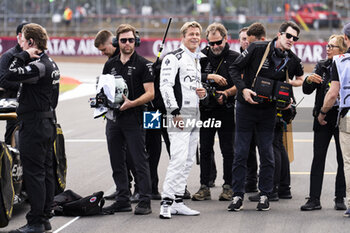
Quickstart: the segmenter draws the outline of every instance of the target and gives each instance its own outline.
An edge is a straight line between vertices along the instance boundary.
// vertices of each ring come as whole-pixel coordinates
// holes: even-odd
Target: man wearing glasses
[[[223,158],[223,177],[224,179],[223,190],[219,197],[219,201],[230,201],[232,198],[232,189],[231,185],[232,181],[233,144],[234,132],[234,97],[236,90],[231,79],[230,80],[228,71],[229,65],[233,63],[239,55],[237,52],[230,50],[227,41],[227,30],[221,23],[214,23],[209,25],[206,31],[206,36],[209,45],[201,51],[205,56],[200,59],[202,76],[201,78],[203,83],[206,83],[209,88],[215,88],[216,91],[209,93],[209,102],[206,104],[201,103],[200,108],[200,115],[202,122],[211,118],[221,121],[221,128],[200,128],[200,167],[201,171],[200,176],[200,180],[201,186],[198,192],[193,195],[192,200],[202,201],[211,199],[211,195],[209,187],[210,177],[210,173],[212,169],[213,159],[212,153],[214,144],[214,139],[216,132],[218,132],[220,147]]]
[[[116,200],[111,206],[104,208],[104,212],[127,212],[132,210],[129,198],[130,196],[125,154],[122,147],[126,144],[130,155],[134,163],[139,187],[140,200],[134,211],[135,214],[143,215],[152,213],[150,204],[151,192],[151,186],[148,156],[145,150],[145,136],[142,124],[143,105],[154,98],[154,91],[152,63],[136,53],[134,48],[140,45],[140,40],[134,27],[128,24],[121,24],[116,31],[116,36],[120,50],[120,54],[106,62],[103,70],[103,74],[121,75],[127,84],[129,92],[129,97],[123,95],[124,101],[120,108],[115,114],[115,120],[107,119],[106,131],[107,141],[113,173],[113,178],[118,190]]]
[[[246,168],[248,153],[253,131],[256,130],[257,142],[260,158],[260,168],[259,181],[260,199],[256,209],[260,211],[265,211],[270,209],[268,197],[273,192],[274,166],[274,157],[272,145],[276,113],[276,102],[263,98],[256,102],[257,93],[252,90],[253,83],[257,74],[267,80],[285,81],[287,71],[290,79],[297,75],[297,80],[292,80],[288,82],[294,86],[302,82],[303,68],[300,59],[290,50],[296,40],[297,42],[300,29],[295,23],[289,21],[282,24],[276,38],[269,42],[260,42],[252,43],[236,60],[230,68],[230,74],[237,89],[236,117],[235,148],[234,160],[232,170],[232,180],[233,198],[232,203],[228,206],[228,211],[238,211],[243,208],[244,186],[246,175]],[[265,61],[262,62],[265,51],[268,51]],[[243,79],[240,77],[243,72]],[[258,72],[259,66],[261,70]]]

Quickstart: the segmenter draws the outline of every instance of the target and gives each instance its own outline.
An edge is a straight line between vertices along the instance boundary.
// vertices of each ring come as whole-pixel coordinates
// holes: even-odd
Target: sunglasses
[[[290,33],[282,32],[281,31],[281,35],[285,34],[287,39],[289,39],[293,38],[294,43],[295,42],[298,41],[299,37],[291,35]]]
[[[123,45],[124,44],[128,41],[130,43],[134,43],[135,42],[135,38],[121,38],[120,41]]]
[[[207,43],[211,46],[214,46],[216,44],[217,45],[221,45],[223,41],[223,38],[222,40],[209,42]]]
[[[329,49],[339,48],[340,47],[335,45],[329,44],[328,45],[327,43],[326,48]]]

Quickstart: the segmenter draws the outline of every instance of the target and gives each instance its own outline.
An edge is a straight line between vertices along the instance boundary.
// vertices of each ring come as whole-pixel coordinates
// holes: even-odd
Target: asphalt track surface
[[[218,171],[218,176],[215,187],[211,189],[212,200],[208,201],[196,202],[188,200],[185,203],[192,208],[201,211],[200,216],[189,217],[181,216],[174,216],[169,220],[159,219],[159,201],[152,201],[152,214],[145,216],[137,216],[130,212],[104,216],[82,217],[54,217],[51,221],[53,232],[72,233],[143,232],[147,233],[160,232],[180,233],[215,232],[264,232],[268,233],[287,232],[349,232],[350,226],[350,219],[342,217],[344,211],[337,211],[333,209],[336,163],[334,142],[331,142],[328,155],[321,198],[322,210],[309,212],[300,212],[300,206],[305,203],[309,190],[309,174],[312,158],[312,135],[310,118],[299,116],[295,121],[302,124],[302,130],[294,133],[294,150],[295,160],[291,163],[293,199],[270,203],[271,210],[264,212],[255,211],[256,203],[250,202],[247,197],[252,194],[245,195],[244,208],[241,212],[229,212],[225,209],[230,203],[218,201],[222,183],[222,159],[217,139],[215,145],[215,154]],[[108,194],[114,191],[114,186],[105,137],[105,122],[101,119],[93,119],[93,111],[89,106],[88,99],[93,96],[95,79],[102,70],[103,64],[65,63],[60,61],[58,64],[62,75],[78,79],[83,83],[80,87],[61,96],[57,110],[58,120],[62,127],[66,141],[66,151],[68,163],[67,180],[67,189],[71,189],[82,196],[86,196],[101,190]],[[0,232],[6,232],[26,224],[25,215],[29,208],[27,203],[15,207],[13,217],[7,227],[0,229]],[[199,189],[199,166],[194,164],[188,180],[188,188],[192,194]],[[164,145],[158,170],[160,179],[159,189],[161,192],[168,161],[168,156]],[[313,103],[314,96],[308,96],[301,102],[300,107],[310,107]],[[295,90],[297,98],[301,100],[301,90]],[[306,115],[311,115],[311,108],[305,108]],[[5,122],[0,122],[0,128],[5,129]],[[111,205],[112,201],[106,201],[106,205]]]

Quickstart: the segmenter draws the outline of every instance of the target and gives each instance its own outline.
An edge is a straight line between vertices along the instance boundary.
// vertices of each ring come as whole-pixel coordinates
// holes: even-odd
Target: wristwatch
[[[320,114],[325,115],[328,113],[321,111],[323,110],[320,110]]]

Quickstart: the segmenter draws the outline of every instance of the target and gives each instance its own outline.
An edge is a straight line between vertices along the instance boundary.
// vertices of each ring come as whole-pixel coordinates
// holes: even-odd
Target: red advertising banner
[[[48,48],[47,52],[49,55],[60,56],[101,56],[101,54],[94,46],[94,38],[88,37],[89,38],[67,37],[51,37],[48,43]],[[315,63],[320,60],[326,58],[326,42],[321,43],[319,42],[297,42],[291,50],[302,60],[303,63]],[[141,46],[137,48],[137,52],[141,55],[150,58],[157,56],[159,47],[162,41],[160,37],[159,39],[142,39]],[[0,37],[0,54],[6,51],[17,43],[16,38],[10,37]],[[179,47],[180,43],[180,39],[168,39],[166,42],[162,53],[163,55]],[[239,51],[239,42],[236,40],[230,40],[229,42],[231,50]],[[204,39],[201,43],[201,48],[204,48],[208,44]]]

